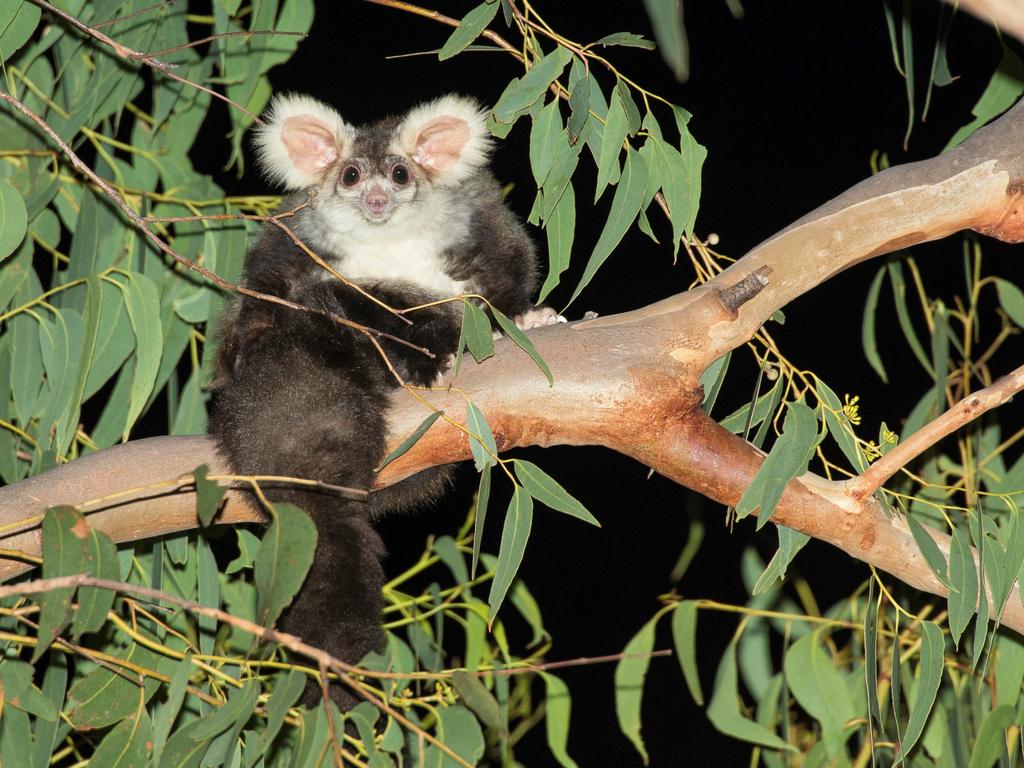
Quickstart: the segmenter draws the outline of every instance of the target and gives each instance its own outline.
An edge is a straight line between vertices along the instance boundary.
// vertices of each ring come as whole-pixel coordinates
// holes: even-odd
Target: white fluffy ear
[[[486,164],[491,144],[486,125],[486,114],[475,100],[455,95],[447,95],[412,109],[403,120],[398,130],[398,139],[401,150],[435,179],[435,183],[446,185],[458,183]]]
[[[353,131],[335,110],[309,96],[297,94],[287,94],[275,98],[265,119],[267,123],[256,130],[255,139],[259,165],[268,178],[290,190],[317,185],[323,180],[326,170],[345,154],[351,145]]]

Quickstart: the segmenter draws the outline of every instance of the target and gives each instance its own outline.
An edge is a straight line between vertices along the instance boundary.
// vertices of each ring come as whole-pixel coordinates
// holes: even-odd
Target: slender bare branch
[[[177,0],[162,0],[153,4],[119,16],[114,17],[106,21],[98,23],[92,25],[92,28],[97,30],[124,22],[133,18],[150,13],[155,10],[172,5]]]
[[[460,20],[444,15],[437,11],[399,0],[367,0],[367,2],[403,11],[434,20],[452,27],[460,26]],[[485,30],[482,35],[522,62],[524,57],[521,52],[501,36],[490,30]]]
[[[40,593],[83,586],[101,588],[145,598],[154,602],[162,601],[177,605],[194,614],[209,617],[236,627],[257,637],[283,646],[294,652],[315,660],[320,665],[331,669],[338,673],[341,680],[358,695],[392,716],[400,716],[384,701],[366,692],[350,675],[374,676],[372,672],[343,662],[289,634],[275,630],[215,608],[151,588],[138,585],[80,574],[31,581],[0,587],[0,600],[13,596]],[[402,718],[403,725],[421,736],[458,763],[469,768],[473,767],[446,745],[412,722]]]
[[[265,125],[262,120],[239,104],[220,93],[175,73],[172,69],[175,65],[166,62],[148,53],[136,50],[124,45],[97,29],[80,21],[72,15],[44,0],[31,0],[37,5],[70,24],[84,33],[110,47],[117,56],[128,61],[140,62],[156,70],[168,78],[192,87],[226,103],[246,115],[258,125]]]
[[[288,31],[266,30],[245,30],[243,31],[226,32],[208,36],[194,40],[178,45],[156,51],[148,52],[148,56],[155,58],[187,49],[196,47],[225,38],[236,37],[275,36],[286,36],[307,37],[307,33]]]
[[[1024,365],[998,380],[988,387],[968,395],[947,411],[920,429],[880,458],[859,476],[847,482],[847,493],[853,500],[860,500],[874,493],[891,477],[915,458],[947,436],[991,409],[1003,405],[1024,388]]]

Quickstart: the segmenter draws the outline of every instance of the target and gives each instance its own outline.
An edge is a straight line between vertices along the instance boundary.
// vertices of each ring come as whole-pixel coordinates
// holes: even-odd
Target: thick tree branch
[[[962,8],[978,18],[991,24],[1003,32],[1024,41],[1024,6],[1017,0],[945,0],[951,4]]]
[[[603,445],[633,457],[679,483],[722,503],[734,504],[761,465],[764,454],[708,419],[700,409],[699,375],[709,362],[748,340],[774,311],[851,265],[903,247],[969,228],[1008,240],[1021,240],[1022,148],[1024,144],[1024,108],[1019,105],[957,149],[925,162],[892,168],[856,186],[766,241],[708,284],[641,309],[619,315],[538,330],[530,336],[551,367],[556,381],[552,387],[525,354],[506,341],[497,344],[495,357],[480,366],[467,365],[449,390],[427,393],[431,403],[458,420],[468,397],[485,413],[501,450],[523,445]],[[773,521],[822,539],[922,590],[942,595],[946,592],[928,569],[902,520],[889,517],[873,498],[851,499],[844,485],[809,474],[791,482],[774,512]],[[121,490],[181,476],[205,461],[215,473],[226,471],[206,437],[143,440],[98,453],[0,491],[0,524],[15,524],[56,503],[78,504]],[[119,499],[90,514],[91,522],[121,542],[196,526],[191,495],[181,490],[163,496],[148,488],[131,502]],[[387,467],[378,480],[384,486],[436,464],[466,459],[470,452],[464,433],[439,419],[414,448]],[[395,395],[390,418],[392,447],[413,431],[425,416],[424,406],[403,389]],[[0,540],[0,546],[39,553],[37,528],[30,526]],[[222,511],[225,523],[257,518],[237,491]],[[1024,633],[1024,607],[1015,588],[1003,616],[1004,624]],[[0,575],[9,576],[28,569],[21,561],[0,559]],[[948,551],[948,537],[934,532],[935,540]]]

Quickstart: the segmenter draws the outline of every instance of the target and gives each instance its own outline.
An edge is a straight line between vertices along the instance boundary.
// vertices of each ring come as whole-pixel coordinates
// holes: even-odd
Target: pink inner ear
[[[450,116],[443,116],[428,122],[417,135],[415,161],[426,169],[439,171],[446,170],[458,162],[470,136],[470,129],[466,121]]]
[[[336,138],[324,123],[307,115],[286,118],[280,128],[281,139],[294,166],[300,171],[311,174],[318,174],[335,161],[340,153]]]

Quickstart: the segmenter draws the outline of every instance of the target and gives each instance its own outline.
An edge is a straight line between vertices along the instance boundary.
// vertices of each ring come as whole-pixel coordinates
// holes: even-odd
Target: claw
[[[447,387],[453,371],[456,357],[454,354],[447,354],[439,369],[437,376],[431,386],[434,388],[442,388]]]

